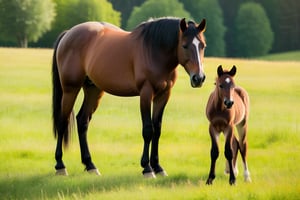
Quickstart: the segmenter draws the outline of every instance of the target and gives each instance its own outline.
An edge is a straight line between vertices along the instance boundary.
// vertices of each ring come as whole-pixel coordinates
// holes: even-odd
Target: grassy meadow
[[[140,159],[143,145],[138,97],[126,98],[104,95],[90,125],[88,139],[93,159],[102,174],[101,178],[86,173],[81,163],[79,145],[77,134],[73,134],[71,145],[64,153],[63,158],[69,173],[69,177],[59,177],[54,175],[54,153],[56,142],[52,134],[51,115],[51,67],[52,49],[28,49],[0,48],[0,191],[0,199],[247,199],[251,200],[260,199],[300,199],[300,193],[300,65],[300,61],[272,61],[217,58],[205,58],[205,67],[207,79],[203,87],[199,89],[191,88],[188,77],[182,68],[178,67],[179,75],[165,112],[160,143],[160,162],[168,173],[169,177],[149,180],[144,179],[141,174]],[[205,107],[208,96],[213,89],[216,69],[220,63],[225,68],[230,68],[234,63],[237,67],[236,83],[244,87],[250,95],[251,105],[248,140],[249,144],[248,163],[253,183],[243,183],[243,170],[240,155],[238,159],[240,173],[238,177],[236,186],[229,186],[228,176],[224,175],[225,160],[224,153],[224,136],[220,137],[220,153],[216,169],[216,178],[212,186],[205,185],[210,165],[210,140],[208,132],[208,122],[205,116]],[[81,93],[74,109],[78,111],[82,98]]]

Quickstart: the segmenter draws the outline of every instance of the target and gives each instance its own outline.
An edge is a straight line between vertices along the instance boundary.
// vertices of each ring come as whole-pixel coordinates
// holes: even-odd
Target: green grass
[[[300,199],[300,119],[299,115],[300,103],[300,62],[267,61],[232,59],[206,58],[205,65],[207,80],[201,89],[190,88],[188,77],[180,66],[179,76],[165,112],[160,143],[160,157],[161,163],[168,173],[169,177],[152,180],[144,180],[141,174],[140,159],[143,142],[141,134],[141,123],[139,111],[139,98],[123,98],[105,95],[91,123],[88,138],[94,162],[102,173],[101,177],[92,176],[83,171],[84,167],[80,162],[80,154],[77,135],[73,134],[72,142],[68,150],[64,152],[64,160],[70,174],[67,178],[54,176],[54,152],[56,143],[51,130],[51,62],[52,50],[42,49],[18,49],[0,48],[0,163],[0,199],[195,199]],[[210,163],[210,139],[208,133],[208,122],[205,116],[205,106],[209,94],[214,87],[216,68],[220,63],[226,68],[236,65],[238,69],[235,81],[248,90],[251,101],[251,107],[249,127],[249,148],[248,161],[253,182],[249,184],[243,182],[241,158],[238,159],[240,172],[235,188],[228,185],[228,177],[223,174],[225,163],[223,152],[224,146],[224,137],[221,137],[220,146],[221,153],[217,162],[216,177],[213,187],[205,185]],[[77,112],[80,105],[81,95],[75,109]]]
[[[257,58],[260,60],[279,61],[300,61],[300,51],[291,51],[289,52],[279,53],[275,53],[264,56]]]

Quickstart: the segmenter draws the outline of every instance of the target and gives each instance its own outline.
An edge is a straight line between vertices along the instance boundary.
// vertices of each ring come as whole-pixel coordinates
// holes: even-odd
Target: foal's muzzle
[[[196,75],[192,75],[191,78],[191,85],[193,88],[200,87],[201,87],[203,83],[205,80],[206,76],[204,74],[201,76],[198,74],[194,74]]]
[[[229,109],[233,106],[234,102],[233,100],[228,99],[224,99],[224,105],[225,105],[227,109]]]

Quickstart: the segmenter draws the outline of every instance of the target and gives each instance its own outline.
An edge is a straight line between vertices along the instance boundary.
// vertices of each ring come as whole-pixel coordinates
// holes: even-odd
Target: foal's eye
[[[224,88],[223,85],[219,85],[219,86],[222,90]]]
[[[181,46],[185,49],[187,49],[188,45],[186,44],[185,44]]]

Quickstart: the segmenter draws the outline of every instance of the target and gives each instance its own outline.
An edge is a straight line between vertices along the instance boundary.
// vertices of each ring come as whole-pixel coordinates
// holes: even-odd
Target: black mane
[[[143,39],[144,45],[149,49],[152,55],[154,54],[165,53],[172,54],[177,48],[178,43],[179,41],[178,36],[179,38],[179,27],[180,19],[176,18],[171,18],[167,17],[169,18],[160,18],[153,20],[152,19],[139,25],[138,27],[133,30],[133,32],[138,32],[140,37],[144,38]]]

